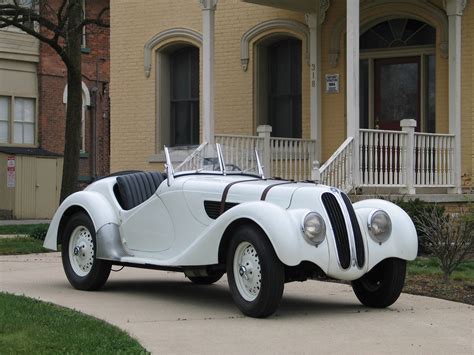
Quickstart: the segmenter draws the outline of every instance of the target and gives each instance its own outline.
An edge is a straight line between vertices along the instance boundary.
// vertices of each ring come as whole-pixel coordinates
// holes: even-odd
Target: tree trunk
[[[61,193],[61,202],[68,196],[76,191],[79,173],[79,164],[81,141],[82,100],[82,81],[81,58],[81,38],[82,30],[80,26],[82,8],[79,0],[70,0],[71,6],[69,10],[67,29],[68,44],[67,51],[69,60],[67,80],[68,84],[67,91],[67,111],[65,135],[64,164],[63,169]]]

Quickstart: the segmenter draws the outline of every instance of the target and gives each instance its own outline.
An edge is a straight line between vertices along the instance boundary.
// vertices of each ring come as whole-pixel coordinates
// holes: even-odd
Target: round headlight
[[[315,212],[309,212],[305,217],[303,223],[303,231],[305,238],[307,242],[313,245],[318,245],[324,241],[326,233],[326,228],[324,220],[321,215]]]
[[[382,243],[386,241],[390,236],[392,228],[391,220],[389,216],[385,211],[381,210],[375,210],[369,214],[368,221],[368,227],[369,233],[374,240],[378,243]]]

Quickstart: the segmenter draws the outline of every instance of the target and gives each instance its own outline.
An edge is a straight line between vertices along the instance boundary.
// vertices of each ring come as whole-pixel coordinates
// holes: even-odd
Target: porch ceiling
[[[241,1],[255,4],[267,6],[289,10],[300,12],[312,12],[316,11],[318,0],[241,0]]]

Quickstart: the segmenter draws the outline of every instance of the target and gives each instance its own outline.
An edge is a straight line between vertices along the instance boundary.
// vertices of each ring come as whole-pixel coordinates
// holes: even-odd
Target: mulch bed
[[[420,295],[444,299],[474,305],[474,282],[454,280],[452,280],[448,283],[444,283],[442,276],[436,275],[407,275],[407,276],[403,292],[416,295]]]

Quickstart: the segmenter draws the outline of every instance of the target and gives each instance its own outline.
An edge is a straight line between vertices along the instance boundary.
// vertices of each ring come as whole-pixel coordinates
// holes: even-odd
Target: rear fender
[[[82,209],[89,215],[94,225],[96,233],[103,226],[107,224],[119,225],[119,218],[115,209],[103,195],[97,192],[91,191],[81,191],[71,195],[63,201],[54,215],[49,227],[44,243],[44,247],[51,250],[57,250],[58,243],[60,242],[58,234],[62,219],[73,209]]]

